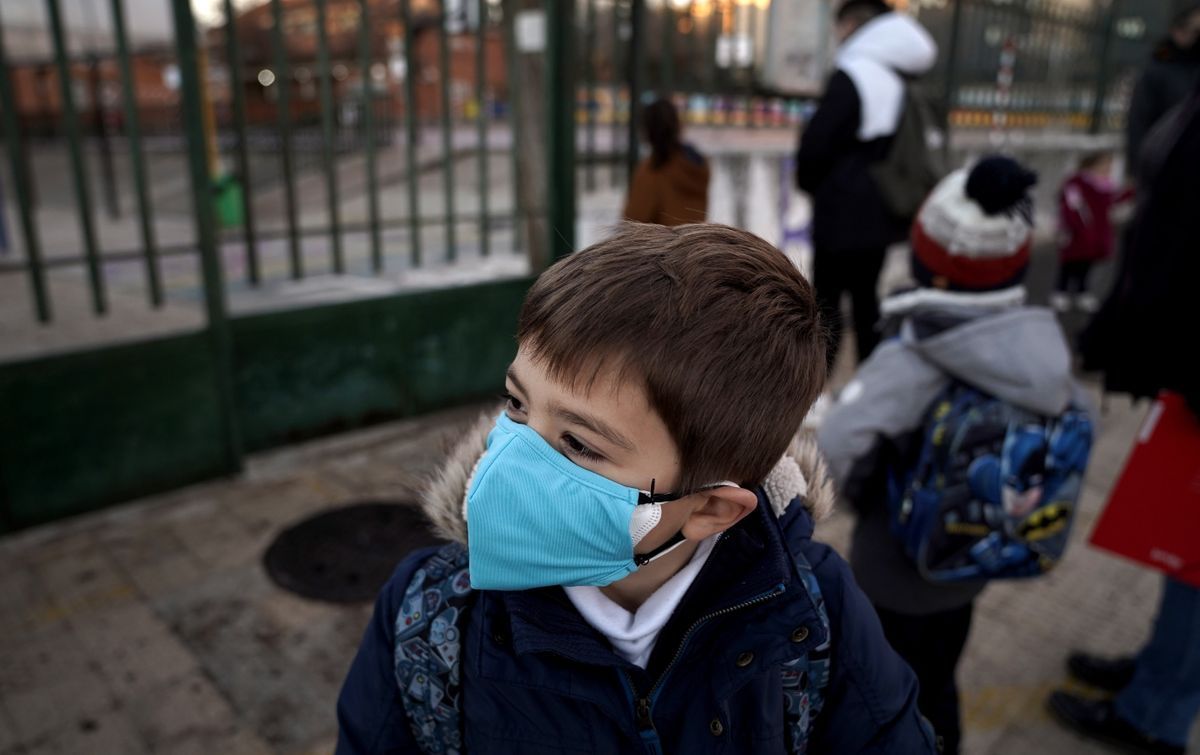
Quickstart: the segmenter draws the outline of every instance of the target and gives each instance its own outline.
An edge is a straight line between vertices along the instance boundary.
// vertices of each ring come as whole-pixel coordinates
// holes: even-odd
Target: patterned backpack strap
[[[413,734],[422,752],[434,755],[457,755],[462,749],[460,718],[460,688],[461,624],[473,594],[469,579],[467,549],[459,544],[451,543],[441,548],[415,571],[407,588],[395,622],[394,664],[396,680]]]
[[[808,654],[783,665],[782,670],[783,691],[785,702],[785,729],[788,740],[788,751],[800,755],[807,752],[807,745],[817,717],[824,705],[824,691],[829,684],[831,671],[831,644],[832,636],[829,619],[818,581],[808,560],[803,554],[789,547],[794,563],[808,593],[814,604],[825,632],[825,641],[811,649]]]

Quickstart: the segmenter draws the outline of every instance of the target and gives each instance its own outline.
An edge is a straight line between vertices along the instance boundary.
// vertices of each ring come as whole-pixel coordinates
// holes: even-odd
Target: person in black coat
[[[1200,361],[1194,351],[1197,316],[1194,291],[1200,270],[1195,217],[1200,198],[1200,85],[1187,100],[1165,115],[1147,136],[1140,155],[1139,204],[1123,269],[1112,294],[1083,335],[1081,345],[1085,368],[1103,369],[1105,389],[1148,398],[1165,389],[1182,394],[1193,413],[1200,417]],[[1195,650],[1200,627],[1200,588],[1168,577],[1150,639],[1137,656],[1112,659],[1076,652],[1067,661],[1071,675],[1092,687],[1112,693],[1116,697],[1097,699],[1062,690],[1051,693],[1047,705],[1060,721],[1086,736],[1114,744],[1126,751],[1184,755],[1189,732],[1200,710],[1200,659]]]
[[[841,340],[840,300],[848,292],[853,300],[855,332],[859,362],[866,358],[878,342],[879,305],[876,289],[887,246],[907,237],[908,223],[891,215],[870,173],[871,164],[886,158],[903,108],[906,77],[916,77],[930,70],[936,58],[936,46],[929,34],[911,17],[894,12],[881,0],[846,0],[837,11],[837,34],[841,45],[837,57],[837,70],[833,73],[817,111],[802,132],[796,162],[796,185],[812,197],[814,262],[813,279],[823,319],[832,337],[826,355],[832,366]]]
[[[1103,371],[1105,390],[1152,398],[1163,389],[1180,392],[1200,415],[1200,361],[1194,352],[1195,325],[1200,324],[1193,291],[1200,276],[1200,257],[1195,216],[1200,200],[1200,86],[1195,87],[1191,97],[1165,116],[1147,137],[1140,156],[1142,167],[1138,208],[1128,235],[1128,244],[1113,291],[1080,337],[1080,347],[1084,370]]]
[[[1139,157],[1144,140],[1157,121],[1173,107],[1184,100],[1200,78],[1200,3],[1194,3],[1174,16],[1168,35],[1156,47],[1151,61],[1138,78],[1129,106],[1126,125],[1126,143],[1130,174],[1136,177],[1140,172]]]

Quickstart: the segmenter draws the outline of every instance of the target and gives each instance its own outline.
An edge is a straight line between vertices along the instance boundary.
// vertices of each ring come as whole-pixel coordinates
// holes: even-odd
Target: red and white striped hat
[[[950,174],[935,187],[919,212],[911,231],[913,275],[922,286],[962,291],[990,291],[1021,284],[1028,266],[1032,241],[1032,203],[1027,191],[1036,181],[1036,175],[1008,157],[990,157],[978,162],[971,170],[961,169]]]

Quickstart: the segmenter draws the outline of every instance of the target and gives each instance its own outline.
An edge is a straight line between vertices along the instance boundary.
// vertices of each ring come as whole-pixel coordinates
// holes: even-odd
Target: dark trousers
[[[1088,291],[1087,281],[1093,264],[1092,260],[1076,260],[1061,263],[1059,271],[1057,290],[1064,293],[1084,293]]]
[[[886,248],[868,250],[846,251],[814,250],[813,282],[823,322],[828,330],[827,362],[831,369],[835,362],[843,331],[841,308],[842,295],[848,292],[852,300],[858,362],[865,360],[880,340],[876,325],[880,317],[877,290],[878,279],[884,262]]]
[[[903,615],[876,607],[885,635],[894,649],[914,670],[920,685],[918,707],[934,728],[937,735],[943,738],[943,755],[952,755],[960,750],[961,730],[958,690],[955,675],[968,635],[972,616],[973,603],[964,607],[945,612],[920,616]]]

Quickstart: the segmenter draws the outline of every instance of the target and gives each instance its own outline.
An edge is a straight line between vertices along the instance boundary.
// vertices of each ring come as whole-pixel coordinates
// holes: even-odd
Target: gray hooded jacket
[[[840,492],[851,499],[860,516],[854,535],[850,561],[860,586],[876,606],[899,613],[919,616],[964,607],[980,593],[985,582],[935,586],[922,578],[889,531],[886,507],[879,487],[867,486],[871,500],[855,500],[859,486],[851,482],[876,476],[876,452],[881,440],[901,438],[920,428],[931,402],[954,378],[1015,405],[1046,416],[1057,416],[1072,402],[1087,405],[1070,373],[1070,351],[1056,318],[1048,309],[1023,307],[1024,289],[1019,288],[985,294],[957,294],[921,289],[885,300],[882,312],[898,325],[899,336],[881,344],[842,392],[818,430],[818,440]]]

